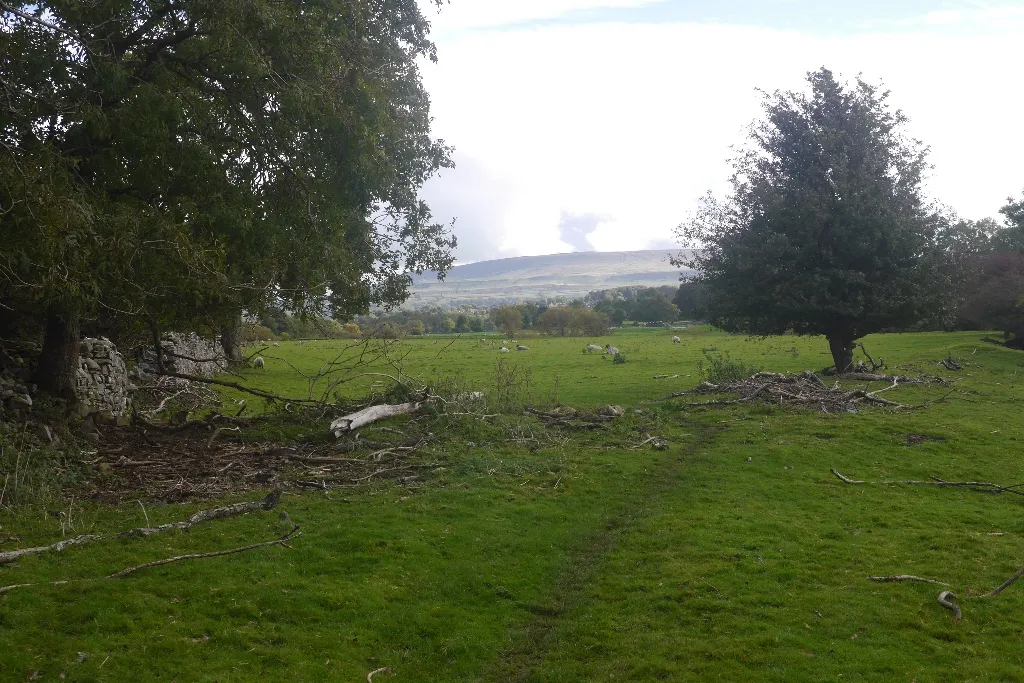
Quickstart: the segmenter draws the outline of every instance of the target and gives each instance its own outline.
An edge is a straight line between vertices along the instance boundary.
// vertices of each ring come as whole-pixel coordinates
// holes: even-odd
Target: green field
[[[695,329],[621,331],[605,339],[529,338],[529,351],[497,354],[494,336],[430,337],[359,348],[346,341],[290,342],[264,350],[266,370],[245,370],[238,381],[291,397],[307,396],[315,373],[359,354],[373,360],[313,381],[314,395],[331,379],[348,379],[335,388],[344,399],[399,396],[389,375],[449,397],[450,404],[363,430],[368,439],[395,438],[387,429],[433,436],[423,461],[438,465],[415,485],[381,482],[328,492],[287,490],[279,508],[145,539],[109,540],[28,558],[0,569],[0,585],[36,583],[0,596],[0,680],[359,681],[380,668],[373,681],[937,680],[1024,681],[1024,581],[993,597],[979,597],[1008,578],[1024,561],[1024,497],[955,487],[846,485],[831,475],[831,467],[857,480],[944,480],[1022,483],[1024,354],[981,341],[983,333],[873,334],[863,343],[895,373],[940,375],[951,385],[909,385],[882,394],[892,400],[927,407],[898,411],[864,406],[854,413],[830,414],[763,404],[698,407],[684,405],[703,398],[656,399],[699,383],[698,362],[720,354],[766,371],[819,370],[831,363],[823,338],[748,338]],[[103,533],[177,520],[214,503],[70,505],[71,519],[40,508],[0,509],[0,551],[55,542],[64,534]],[[147,569],[123,579],[97,579],[124,567],[175,555],[235,547],[278,536],[289,528],[279,509],[303,527],[291,548],[275,547]],[[521,405],[591,408],[616,403],[628,411],[603,430],[547,428]],[[322,440],[333,411],[317,420],[294,422],[278,403],[273,419],[248,427],[243,438],[261,442],[285,439]],[[960,622],[938,605],[936,584],[870,582],[867,576],[911,574],[949,583],[964,612]],[[587,342],[615,344],[627,360],[622,364],[581,350]],[[471,390],[485,393],[482,405],[453,398]],[[958,373],[936,365],[949,355],[964,362]],[[652,435],[666,441],[668,450],[651,449]],[[249,413],[267,408],[250,396]],[[226,405],[242,395],[225,389]]]

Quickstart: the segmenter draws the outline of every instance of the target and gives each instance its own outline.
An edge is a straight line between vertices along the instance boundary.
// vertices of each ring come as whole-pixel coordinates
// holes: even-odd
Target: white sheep
[[[264,359],[260,356],[256,356],[252,362],[253,367],[257,369],[264,369],[265,365]]]
[[[672,343],[677,343],[675,344],[681,343],[680,337],[676,336],[673,336],[671,339]]]
[[[509,353],[509,349],[503,346],[499,349],[499,353]]]
[[[280,343],[278,342],[273,342],[272,346],[276,347],[280,347]]]
[[[526,345],[522,345],[517,345],[516,347],[517,351],[525,351],[530,349]]]
[[[589,352],[590,351],[602,351],[602,347],[598,345],[594,344],[588,344],[585,350]]]
[[[605,353],[609,355],[615,355],[620,353],[619,349],[609,344],[605,345]]]

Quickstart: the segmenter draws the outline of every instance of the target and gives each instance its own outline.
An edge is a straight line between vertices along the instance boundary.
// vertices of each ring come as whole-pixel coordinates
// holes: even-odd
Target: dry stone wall
[[[75,386],[81,414],[98,413],[108,414],[114,418],[127,414],[131,395],[136,389],[129,376],[123,357],[108,339],[102,338],[84,338],[79,344],[79,366],[76,371]]]
[[[178,373],[206,377],[211,377],[227,368],[228,364],[219,341],[215,339],[205,339],[194,333],[165,333],[160,340],[165,370]],[[141,375],[157,374],[156,353],[152,348],[145,348],[137,364]]]

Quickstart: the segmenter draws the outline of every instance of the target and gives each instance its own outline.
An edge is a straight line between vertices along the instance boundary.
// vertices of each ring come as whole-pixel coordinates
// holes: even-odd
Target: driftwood
[[[377,421],[395,416],[414,412],[422,406],[424,402],[420,401],[394,405],[390,404],[383,404],[372,406],[350,414],[336,418],[329,427],[336,437]]]
[[[61,551],[66,548],[71,546],[80,545],[101,539],[103,536],[89,534],[87,535],[82,535],[46,546],[36,547],[0,552],[0,565],[7,564],[26,556],[52,551]]]

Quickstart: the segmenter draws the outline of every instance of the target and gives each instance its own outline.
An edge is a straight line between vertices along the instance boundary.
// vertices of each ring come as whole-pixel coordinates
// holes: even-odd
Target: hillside
[[[493,304],[560,297],[575,298],[594,290],[633,285],[656,286],[678,283],[681,271],[669,263],[669,250],[644,250],[623,252],[580,252],[500,259],[457,266],[449,272],[444,282],[438,282],[435,272],[414,277],[413,293],[405,305],[415,308],[430,305]]]

